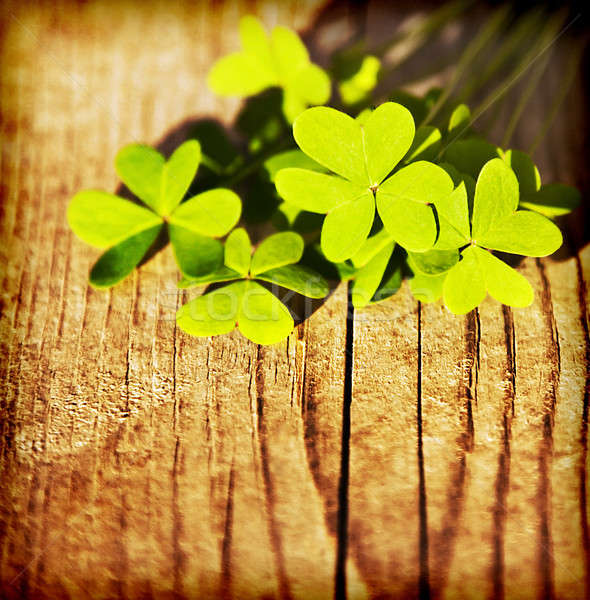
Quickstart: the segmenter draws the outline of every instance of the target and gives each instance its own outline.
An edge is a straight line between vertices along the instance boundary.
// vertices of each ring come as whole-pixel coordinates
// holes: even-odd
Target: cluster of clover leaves
[[[330,293],[329,277],[349,281],[352,303],[357,309],[393,296],[407,277],[412,294],[421,302],[442,301],[451,312],[462,315],[477,307],[487,294],[510,307],[527,307],[533,300],[532,285],[517,271],[492,252],[538,257],[554,253],[562,244],[562,234],[552,219],[571,211],[579,201],[577,190],[560,184],[541,185],[540,174],[529,156],[519,150],[502,150],[470,131],[470,111],[463,103],[453,110],[444,127],[416,126],[433,102],[432,92],[421,99],[399,92],[389,101],[357,112],[356,117],[323,105],[331,96],[331,82],[326,72],[310,61],[306,48],[294,32],[277,26],[269,38],[258,20],[247,16],[240,24],[242,51],[221,59],[210,72],[209,85],[220,94],[250,96],[278,86],[282,91],[282,110],[285,122],[293,125],[285,149],[270,156],[258,153],[245,172],[258,168],[275,187],[274,194],[278,205],[273,223],[282,230],[263,239],[254,252],[247,230],[239,226],[243,202],[232,189],[241,179],[240,174],[222,167],[208,190],[190,193],[200,165],[212,165],[196,138],[180,145],[167,160],[154,148],[135,143],[122,149],[114,160],[117,174],[135,198],[130,199],[102,191],[88,190],[77,193],[68,207],[68,221],[75,234],[87,243],[106,250],[90,271],[90,284],[97,288],[108,288],[123,280],[160,244],[170,241],[181,276],[178,288],[209,287],[207,291],[182,305],[177,314],[178,327],[195,336],[225,335],[237,327],[244,336],[259,344],[273,344],[287,337],[295,326],[291,312],[274,292],[282,288],[310,298],[322,299]],[[377,81],[378,59],[365,57],[354,75],[339,83],[339,96],[349,110],[365,98]]]

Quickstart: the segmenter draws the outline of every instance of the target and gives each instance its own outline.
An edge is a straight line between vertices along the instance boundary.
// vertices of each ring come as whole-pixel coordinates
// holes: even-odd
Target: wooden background
[[[119,146],[137,140],[156,144],[187,117],[212,116],[229,125],[240,103],[214,97],[204,85],[213,60],[237,47],[238,16],[254,10],[269,26],[279,22],[302,29],[318,23],[309,33],[319,58],[355,25],[355,12],[294,1],[271,3],[168,3],[3,4],[1,73],[2,313],[0,324],[0,582],[4,598],[362,598],[585,598],[590,588],[587,427],[588,423],[588,252],[578,234],[556,259],[525,260],[520,267],[536,288],[535,302],[530,309],[512,311],[489,299],[467,317],[453,317],[439,305],[418,305],[405,287],[392,301],[348,316],[344,285],[282,344],[260,348],[235,333],[210,340],[192,338],[175,329],[174,313],[182,298],[175,289],[177,275],[169,248],[111,292],[90,290],[86,274],[98,254],[71,235],[64,218],[68,199],[80,188],[116,189],[113,159]],[[585,95],[578,81],[536,159],[546,181],[561,180],[588,189]],[[556,54],[517,135],[524,148],[531,142],[558,86],[569,47]],[[369,14],[368,26],[388,29],[378,9]]]

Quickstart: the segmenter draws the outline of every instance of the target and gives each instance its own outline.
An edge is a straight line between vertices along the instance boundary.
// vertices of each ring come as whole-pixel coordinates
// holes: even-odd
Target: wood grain
[[[177,291],[173,257],[167,248],[111,292],[90,290],[86,276],[97,255],[69,232],[64,216],[69,198],[82,187],[116,188],[112,159],[120,146],[137,139],[155,145],[188,118],[213,117],[230,126],[239,102],[215,98],[204,85],[207,71],[217,57],[236,48],[238,16],[254,10],[269,26],[279,22],[303,29],[319,57],[356,26],[357,9],[291,1],[276,3],[115,3],[3,4],[0,104],[2,121],[1,189],[0,450],[0,595],[4,598],[548,598],[581,599],[590,594],[588,415],[590,344],[588,333],[589,252],[579,225],[587,211],[571,219],[569,245],[555,258],[523,261],[519,267],[536,289],[532,308],[512,311],[489,299],[467,317],[453,317],[441,306],[415,303],[407,288],[380,306],[351,312],[343,285],[281,344],[260,348],[235,333],[210,340],[192,338],[175,329],[174,313],[185,296]],[[568,119],[558,119],[535,157],[547,182],[558,179],[588,189],[585,95],[579,80],[568,97]],[[567,45],[552,60],[540,91],[517,132],[517,146],[530,144],[567,64]],[[384,30],[384,3],[370,5],[366,27]]]

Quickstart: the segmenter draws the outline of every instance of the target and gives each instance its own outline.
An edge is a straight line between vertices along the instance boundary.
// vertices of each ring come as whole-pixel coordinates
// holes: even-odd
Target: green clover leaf
[[[581,201],[581,194],[576,188],[566,185],[558,183],[542,185],[539,189],[531,193],[522,195],[519,206],[523,208],[535,211],[549,218],[554,218],[565,215],[577,208]]]
[[[302,256],[305,245],[301,236],[293,232],[283,232],[272,235],[264,240],[252,255],[252,247],[247,232],[240,228],[232,231],[225,243],[225,266],[200,278],[185,278],[178,283],[180,288],[190,288],[205,284],[233,281],[233,283],[205,294],[188,302],[177,312],[177,321],[180,328],[191,335],[206,336],[228,333],[237,327],[245,337],[258,344],[274,344],[286,338],[293,329],[294,322],[286,306],[259,282],[271,283],[312,298],[323,298],[330,292],[327,282],[315,271],[298,263]]]
[[[464,104],[458,104],[453,111],[449,120],[448,129],[449,134],[453,133],[459,135],[467,131],[471,122],[472,118],[471,112],[468,106]]]
[[[558,249],[562,242],[561,232],[550,220],[537,213],[526,210],[517,210],[519,199],[519,184],[514,172],[501,158],[494,158],[483,166],[476,184],[471,232],[467,247],[462,250],[460,260],[447,272],[443,287],[444,303],[454,314],[464,314],[476,307],[488,293],[498,301],[513,307],[529,306],[533,299],[533,290],[526,278],[486,250],[493,250],[529,256],[546,256]]]
[[[208,82],[211,89],[218,94],[243,97],[257,94],[270,87],[280,87],[283,91],[283,112],[290,123],[310,105],[324,104],[330,97],[330,81],[326,73],[319,67],[311,62],[306,48],[297,34],[288,28],[278,26],[273,29],[269,37],[260,21],[252,16],[246,16],[240,22],[241,51],[229,55],[217,61],[209,73]]]
[[[424,303],[431,303],[435,302],[442,297],[443,291],[443,284],[447,275],[447,271],[440,271],[432,274],[433,270],[429,268],[430,273],[423,272],[412,259],[418,254],[408,254],[407,259],[407,264],[411,272],[411,276],[409,279],[409,284],[410,290],[415,299]]]
[[[353,73],[347,73],[345,78],[340,81],[338,85],[338,90],[344,104],[350,106],[358,104],[364,101],[369,97],[370,93],[376,86],[381,68],[381,62],[376,56],[368,55],[363,57],[354,65],[356,68]]]
[[[414,121],[409,111],[399,104],[388,102],[356,120],[334,109],[322,107],[308,109],[296,119],[293,128],[295,140],[304,153],[335,175],[320,173],[298,168],[281,169],[275,176],[277,191],[284,200],[304,210],[327,215],[324,221],[321,237],[322,251],[329,260],[337,263],[352,257],[361,247],[371,231],[375,214],[375,204],[386,229],[398,244],[412,251],[424,251],[432,247],[437,237],[437,226],[432,204],[453,191],[453,179],[441,168],[425,161],[419,161],[404,167],[386,179],[391,172],[406,155],[414,139]]]
[[[200,144],[195,140],[189,140],[176,149],[167,162],[159,152],[147,146],[134,144],[125,147],[118,154],[115,161],[116,170],[123,182],[145,205],[140,205],[118,196],[97,190],[85,190],[76,194],[70,203],[67,215],[69,226],[78,237],[90,245],[108,249],[95,265],[90,273],[90,284],[98,288],[107,288],[121,281],[140,263],[167,223],[169,236],[179,268],[187,276],[199,276],[218,268],[223,260],[223,246],[214,238],[223,236],[234,227],[240,217],[241,205],[239,197],[230,190],[221,188],[207,191],[182,202],[197,171],[201,158]]]
[[[444,155],[444,161],[451,164],[461,173],[467,174],[475,178],[477,178],[484,164],[493,158],[498,157],[498,151],[497,147],[483,139],[477,138],[453,140],[446,148]]]

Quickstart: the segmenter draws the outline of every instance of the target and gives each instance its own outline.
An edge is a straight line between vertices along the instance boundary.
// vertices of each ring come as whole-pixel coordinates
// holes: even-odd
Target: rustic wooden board
[[[346,289],[342,285],[285,343],[260,348],[235,334],[211,340],[194,339],[176,330],[173,314],[181,301],[171,251],[165,250],[113,291],[99,293],[87,287],[87,273],[97,254],[70,234],[64,217],[67,201],[77,189],[116,187],[112,160],[119,146],[135,140],[157,143],[189,117],[210,116],[230,125],[239,103],[214,97],[205,86],[206,72],[217,56],[236,48],[239,15],[254,10],[270,25],[280,21],[304,29],[318,17],[326,37],[310,34],[318,53],[349,29],[357,14],[293,0],[279,3],[163,4],[116,3],[3,5],[1,73],[2,313],[0,324],[0,593],[7,598],[354,598],[584,598],[590,591],[590,554],[588,493],[588,251],[574,222],[569,246],[555,259],[527,260],[519,267],[536,288],[533,307],[513,312],[489,300],[467,317],[453,317],[439,305],[419,305],[405,288],[392,300],[371,309],[347,313]],[[584,96],[580,81],[568,96],[568,118],[557,121],[536,157],[545,176],[587,188]],[[539,96],[517,134],[524,146],[531,140],[567,62],[567,49],[554,59]],[[367,27],[384,28],[377,10],[369,15]]]

